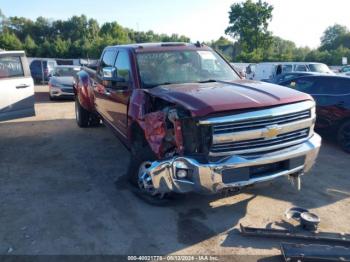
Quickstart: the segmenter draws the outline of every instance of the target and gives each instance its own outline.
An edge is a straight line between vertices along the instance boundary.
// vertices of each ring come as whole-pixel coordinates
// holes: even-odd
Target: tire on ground
[[[350,120],[346,120],[348,121],[343,122],[340,126],[337,133],[337,141],[338,143],[345,152],[350,153]]]
[[[79,102],[77,98],[75,101],[75,103],[76,121],[79,127],[84,128],[89,126],[89,122],[91,113],[82,107]]]

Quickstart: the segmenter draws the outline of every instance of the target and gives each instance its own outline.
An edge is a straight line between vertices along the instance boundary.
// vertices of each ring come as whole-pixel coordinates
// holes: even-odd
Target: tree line
[[[268,29],[268,25],[272,21],[273,6],[261,0],[255,1],[247,0],[244,2],[232,4],[229,11],[229,24],[225,32],[229,36],[234,40],[234,42],[224,37],[210,43],[214,47],[222,51],[228,59],[238,62],[284,61],[309,61],[322,62],[331,65],[340,65],[343,57],[347,57],[350,62],[350,32],[347,27],[337,24],[331,26],[326,29],[321,38],[320,47],[316,49],[311,49],[307,47],[297,47],[295,43],[273,35]]]
[[[100,26],[96,19],[89,19],[84,15],[74,16],[66,20],[59,20],[51,21],[43,17],[38,17],[35,21],[22,17],[7,17],[0,11],[0,48],[7,50],[26,50],[27,56],[38,57],[75,58],[98,58],[102,52],[103,48],[109,45],[115,45],[131,43],[158,42],[172,42],[174,41],[187,42],[191,40],[187,37],[174,34],[170,35],[162,34],[157,34],[152,31],[145,32],[137,31],[123,27],[116,22],[108,22]]]
[[[98,58],[105,46],[132,43],[157,42],[189,42],[191,38],[181,35],[156,34],[152,31],[144,32],[131,29],[122,26],[116,22],[108,22],[101,25],[94,19],[88,18],[84,15],[74,16],[66,20],[50,20],[40,16],[35,21],[22,17],[7,17],[0,11],[0,48],[8,50],[25,50],[28,56],[43,57],[72,58]],[[336,24],[326,29],[321,39],[320,47],[316,49],[311,49],[307,47],[297,47],[295,43],[273,35],[268,29],[269,24],[272,20],[273,6],[261,0],[256,1],[248,0],[244,2],[236,3],[231,6],[229,12],[229,25],[225,31],[226,37],[221,37],[217,40],[206,43],[222,53],[229,60],[235,62],[287,61],[310,61],[321,62],[331,65],[340,65],[342,57],[346,57],[350,60],[350,30],[345,26]]]

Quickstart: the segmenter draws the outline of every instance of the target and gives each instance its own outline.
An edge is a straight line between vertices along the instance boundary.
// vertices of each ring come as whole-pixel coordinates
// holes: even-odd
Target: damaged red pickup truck
[[[78,73],[75,88],[76,98],[76,119],[80,127],[98,125],[101,119],[108,125],[131,151],[131,159],[128,172],[130,180],[144,193],[159,200],[172,192],[182,193],[192,192],[215,193],[225,190],[233,190],[258,183],[269,181],[282,176],[288,176],[299,182],[301,175],[310,170],[316,159],[321,143],[321,138],[314,131],[315,117],[315,103],[309,95],[287,88],[271,84],[241,79],[227,61],[209,47],[198,44],[170,43],[159,43],[155,44],[138,44],[106,47],[95,70],[87,67]]]

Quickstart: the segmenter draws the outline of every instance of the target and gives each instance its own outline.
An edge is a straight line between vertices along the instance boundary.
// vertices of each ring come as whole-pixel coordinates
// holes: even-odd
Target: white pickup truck
[[[34,85],[29,68],[26,56],[24,51],[0,51],[0,121],[4,121],[19,118],[33,116],[35,115],[34,104]]]

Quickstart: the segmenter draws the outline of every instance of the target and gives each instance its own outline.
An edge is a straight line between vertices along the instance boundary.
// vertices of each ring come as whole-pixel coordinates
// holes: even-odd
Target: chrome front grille
[[[209,148],[210,155],[215,156],[234,154],[249,154],[276,150],[300,143],[312,136],[315,119],[315,105],[313,101],[306,101],[298,103],[280,106],[272,108],[225,116],[201,120],[198,124],[203,125],[209,125],[212,129],[212,143]]]
[[[236,142],[216,144],[211,147],[211,152],[216,153],[230,152],[234,151],[239,152],[239,151],[246,152],[262,148],[267,151],[272,149],[277,146],[279,149],[281,144],[283,144],[286,146],[287,143],[303,140],[309,136],[309,128],[299,130],[283,134],[277,135],[277,137],[273,139],[269,139],[267,140],[263,138],[256,139]]]
[[[214,134],[219,134],[231,132],[244,131],[257,129],[272,125],[281,125],[293,122],[300,120],[307,119],[311,117],[311,110],[309,109],[303,111],[274,117],[270,117],[262,119],[253,120],[245,121],[240,121],[229,123],[217,124],[213,126],[213,130]]]

